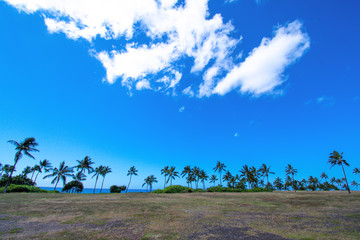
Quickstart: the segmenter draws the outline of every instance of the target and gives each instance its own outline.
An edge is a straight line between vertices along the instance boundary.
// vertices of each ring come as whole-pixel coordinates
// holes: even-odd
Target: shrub
[[[205,192],[205,190],[199,188],[197,189],[193,189],[193,192]]]
[[[152,191],[152,193],[163,193],[163,190],[159,189]]]
[[[44,193],[60,193],[57,191],[49,191],[42,189],[41,189],[37,187],[24,185],[17,185],[11,184],[13,185],[9,185],[7,189],[7,193],[16,192],[27,192]],[[2,192],[4,191],[4,187],[0,187],[0,192]]]
[[[17,185],[21,185],[34,186],[35,184],[32,180],[28,178],[23,175],[19,175],[12,177],[9,183],[10,186],[12,184]],[[1,179],[0,180],[0,187],[4,187],[5,186],[7,182],[9,177],[7,175],[3,175]]]
[[[269,189],[257,187],[250,189],[241,189],[231,188],[219,186],[214,186],[216,187],[211,187],[206,190],[208,192],[270,192],[271,190]]]
[[[164,187],[163,193],[184,193],[186,189],[186,188],[180,185],[171,185],[173,186],[169,186],[165,188]]]
[[[113,185],[110,187],[110,193],[121,193],[121,191],[125,191],[126,190],[126,186],[125,185],[121,186]]]
[[[79,181],[73,180],[75,181],[72,181],[66,184],[65,185],[62,190],[62,192],[70,192],[81,193],[83,190],[83,184]]]

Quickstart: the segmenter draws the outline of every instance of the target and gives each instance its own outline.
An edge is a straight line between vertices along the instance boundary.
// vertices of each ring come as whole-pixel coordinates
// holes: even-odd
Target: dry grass
[[[153,194],[139,193],[117,194],[44,194],[16,193],[0,195],[0,239],[27,239],[31,238],[40,239],[360,239],[360,192],[355,192],[349,195],[344,192],[275,192],[273,193],[202,193],[180,194]]]

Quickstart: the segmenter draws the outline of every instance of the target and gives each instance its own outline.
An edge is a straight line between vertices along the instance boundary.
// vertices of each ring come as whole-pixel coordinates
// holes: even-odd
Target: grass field
[[[360,239],[360,192],[354,192],[350,195],[344,192],[276,192],[272,193],[200,193],[178,194],[155,194],[139,193],[117,194],[42,194],[22,193],[0,194],[0,239],[155,239]]]

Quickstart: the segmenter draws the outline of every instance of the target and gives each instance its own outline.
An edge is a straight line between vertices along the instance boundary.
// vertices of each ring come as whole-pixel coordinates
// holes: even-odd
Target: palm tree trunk
[[[350,190],[346,176],[343,165],[341,162],[342,169],[344,174],[345,180],[347,187],[348,193],[350,194],[351,193]]]
[[[95,195],[95,191],[98,179],[99,175],[97,175],[95,184],[93,192]]]
[[[35,178],[34,183],[36,186],[36,181],[38,176],[40,172],[38,172]]]
[[[166,186],[166,177],[165,175],[164,184],[164,189]]]
[[[100,191],[101,194],[103,186],[103,185],[105,177],[104,175],[103,179],[102,184]]]
[[[222,186],[221,174],[221,170],[219,171],[220,175],[220,186]]]
[[[203,181],[203,187],[205,191],[205,181]]]
[[[126,193],[127,193],[131,182],[132,174],[130,174],[130,179],[127,189],[126,188]]]
[[[152,190],[152,184],[150,184],[150,193]]]
[[[172,179],[171,177],[171,182],[170,186],[172,186]]]
[[[296,189],[294,179],[294,174],[292,174],[292,178],[293,186],[294,191],[296,192]]]
[[[60,179],[60,177],[59,177],[54,188],[54,192],[55,191],[57,186]]]
[[[10,177],[9,177],[4,189],[3,193],[6,193],[7,188],[11,179],[13,172],[14,172],[17,161],[15,161],[15,163],[10,175]]]
[[[31,180],[33,180],[33,178],[35,171],[33,171],[32,175]]]

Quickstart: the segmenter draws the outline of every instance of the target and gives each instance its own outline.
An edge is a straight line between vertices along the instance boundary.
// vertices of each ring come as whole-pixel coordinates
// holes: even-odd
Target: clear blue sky
[[[341,168],[329,169],[327,162],[329,153],[335,150],[342,152],[352,167],[346,169],[350,181],[360,179],[351,172],[354,167],[360,167],[360,60],[360,2],[351,0],[340,1],[330,0],[269,0],[265,1],[243,0],[234,1],[216,0],[196,0],[197,6],[169,0],[170,5],[154,1],[157,5],[145,7],[150,11],[144,13],[138,0],[134,6],[121,1],[100,9],[101,1],[91,1],[89,9],[82,6],[83,1],[75,1],[77,6],[69,6],[68,1],[57,0],[47,5],[38,0],[0,0],[0,163],[13,163],[14,147],[6,142],[11,139],[20,141],[27,137],[35,137],[39,144],[40,152],[35,154],[37,161],[24,157],[17,166],[18,173],[27,165],[33,165],[46,158],[56,167],[62,161],[71,166],[88,154],[97,165],[109,165],[114,172],[107,176],[105,186],[128,184],[127,170],[135,164],[140,176],[133,178],[132,188],[140,188],[146,176],[153,174],[160,180],[153,188],[164,186],[160,170],[166,165],[174,165],[180,172],[185,165],[197,165],[211,174],[216,161],[221,160],[234,175],[245,164],[259,167],[263,163],[271,165],[277,176],[284,178],[284,167],[289,163],[298,169],[299,180],[310,175],[319,177],[324,170],[329,176],[342,177]],[[120,15],[115,9],[126,9],[127,13],[137,13],[140,20],[129,14]],[[50,180],[38,180],[39,186],[51,186]],[[209,71],[220,68],[217,75],[211,79]],[[93,187],[94,181],[88,178],[84,187]],[[183,178],[173,183],[186,184]],[[198,14],[208,6],[208,13]],[[217,46],[209,49],[206,44]]]

